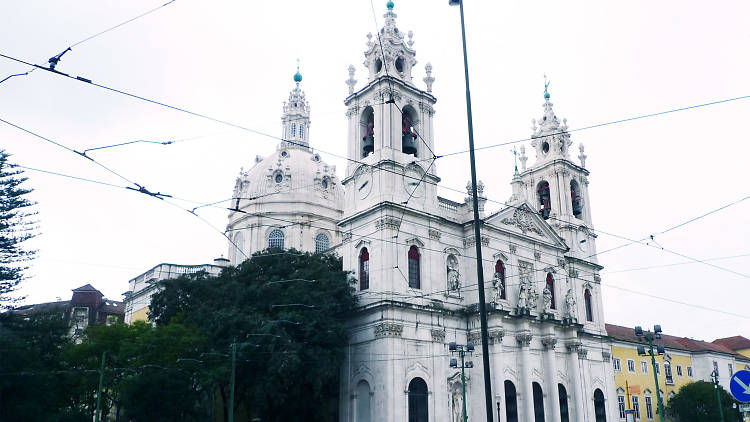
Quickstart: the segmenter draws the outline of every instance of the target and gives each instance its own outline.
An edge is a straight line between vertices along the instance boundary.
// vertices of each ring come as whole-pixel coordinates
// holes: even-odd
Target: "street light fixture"
[[[644,332],[641,326],[636,326],[634,330],[635,334],[639,341],[648,341],[648,351],[645,346],[637,346],[637,351],[639,356],[651,355],[652,367],[656,390],[658,410],[660,422],[665,422],[663,401],[660,393],[655,356],[665,354],[665,350],[663,345],[656,345],[656,351],[654,351],[654,339],[661,339],[662,330],[660,325],[654,325],[654,331],[652,332],[649,330]]]
[[[457,353],[461,360],[461,367],[462,396],[463,410],[463,421],[467,422],[468,418],[467,414],[466,401],[465,374],[465,369],[473,368],[473,361],[465,361],[465,355],[467,354],[472,355],[475,349],[473,342],[467,342],[466,346],[456,344],[456,342],[449,342],[449,350],[451,354]],[[459,368],[457,358],[451,358],[449,364],[450,368]],[[490,413],[490,418],[492,417]]]
[[[719,411],[721,422],[724,422],[724,418],[719,389],[719,375],[718,370],[716,367],[710,374],[712,382],[716,391],[717,398],[717,402],[719,409]]]

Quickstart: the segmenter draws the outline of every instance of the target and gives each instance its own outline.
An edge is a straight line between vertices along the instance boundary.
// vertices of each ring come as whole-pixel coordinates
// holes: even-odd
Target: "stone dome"
[[[343,189],[335,172],[335,166],[331,166],[324,162],[318,154],[305,147],[298,147],[281,143],[276,152],[262,159],[257,156],[255,165],[249,171],[242,171],[237,180],[234,197],[240,199],[240,209],[255,204],[286,202],[302,203],[340,210],[343,206]]]

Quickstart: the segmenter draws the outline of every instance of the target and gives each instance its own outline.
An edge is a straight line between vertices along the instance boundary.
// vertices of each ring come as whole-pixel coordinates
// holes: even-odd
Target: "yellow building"
[[[750,339],[746,338],[742,336],[732,336],[734,337],[721,338],[713,341],[713,343],[723,346],[737,353],[750,358]],[[750,368],[736,368],[739,369],[750,369]]]

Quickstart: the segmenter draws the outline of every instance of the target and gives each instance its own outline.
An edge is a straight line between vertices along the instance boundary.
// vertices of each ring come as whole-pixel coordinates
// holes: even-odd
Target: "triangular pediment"
[[[521,202],[509,206],[497,212],[486,219],[487,223],[500,229],[514,232],[521,236],[535,238],[554,245],[567,248],[567,246],[564,241],[546,221],[525,202]]]

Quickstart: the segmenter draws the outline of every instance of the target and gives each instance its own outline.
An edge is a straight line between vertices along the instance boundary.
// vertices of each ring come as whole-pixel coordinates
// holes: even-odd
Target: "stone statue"
[[[528,298],[528,309],[530,310],[532,309],[536,309],[537,306],[537,302],[539,295],[536,289],[533,284],[529,280],[528,282],[527,280],[529,293]]]
[[[566,309],[568,317],[572,320],[577,320],[576,301],[572,289],[568,289],[565,298]]]
[[[460,289],[460,275],[458,269],[458,262],[455,256],[449,255],[447,262],[447,276],[448,288],[452,291]]]
[[[545,313],[549,313],[552,306],[552,293],[548,286],[545,286],[542,296],[543,298],[543,308]]]
[[[518,309],[528,309],[529,291],[529,287],[526,281],[521,281],[519,288]]]
[[[452,416],[452,422],[464,422],[463,413],[463,406],[462,393],[459,389],[455,389],[452,394],[453,409]]]
[[[492,280],[492,284],[493,294],[491,302],[496,303],[502,298],[504,289],[503,277],[501,273],[495,272]]]

